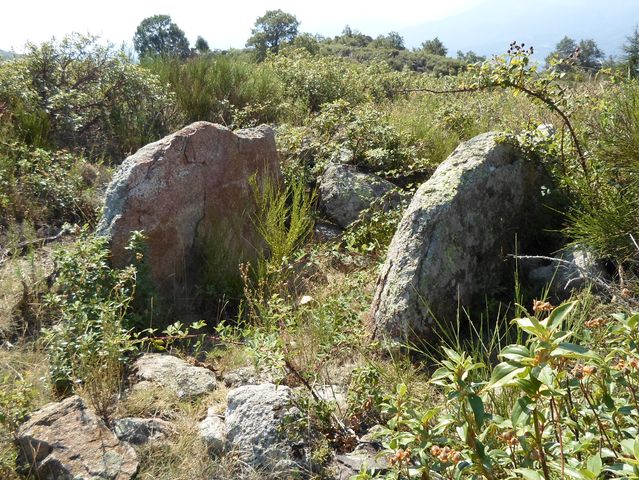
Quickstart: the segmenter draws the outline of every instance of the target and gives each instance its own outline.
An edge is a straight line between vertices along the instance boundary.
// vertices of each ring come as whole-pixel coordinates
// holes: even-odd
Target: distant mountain
[[[5,59],[11,58],[15,55],[12,52],[6,51],[0,49],[0,60]]]
[[[576,40],[591,38],[595,40],[606,56],[621,54],[621,45],[639,22],[639,1],[635,0],[519,0],[486,0],[484,3],[458,15],[408,28],[400,32],[404,37],[406,45],[418,47],[423,41],[437,36],[448,49],[448,55],[455,56],[457,50],[472,50],[479,54],[488,55],[504,53],[513,40],[535,46],[535,58],[542,61],[565,34]]]

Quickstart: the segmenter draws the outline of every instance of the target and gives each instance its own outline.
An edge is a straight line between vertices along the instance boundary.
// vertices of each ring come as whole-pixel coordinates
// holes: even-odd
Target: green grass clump
[[[281,84],[274,71],[266,65],[258,65],[230,55],[204,55],[182,61],[176,58],[155,57],[147,58],[143,61],[142,66],[156,75],[175,92],[175,97],[182,122],[207,121],[223,124],[233,128],[242,128],[273,121],[277,118],[281,96]]]

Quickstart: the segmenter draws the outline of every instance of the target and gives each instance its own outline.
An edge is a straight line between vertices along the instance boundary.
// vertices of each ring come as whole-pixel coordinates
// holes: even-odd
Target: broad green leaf
[[[592,472],[596,476],[601,472],[603,465],[602,458],[598,453],[588,458],[586,466],[587,466],[588,471]]]
[[[494,389],[508,385],[519,375],[525,372],[526,368],[517,366],[507,362],[502,362],[493,369],[490,382],[487,386],[487,388]]]
[[[513,408],[511,416],[511,420],[513,427],[523,426],[527,424],[534,410],[535,404],[529,397],[525,396],[518,399],[515,404]]]
[[[555,377],[555,373],[549,365],[545,365],[541,368],[533,368],[531,371],[531,375],[542,383],[548,386],[553,386]]]
[[[500,357],[512,361],[521,361],[526,358],[530,358],[532,357],[528,348],[522,345],[509,345],[503,349],[500,353]]]
[[[561,343],[550,353],[551,357],[564,357],[574,359],[600,360],[599,356],[594,352],[582,346],[576,344],[565,342],[566,343]]]
[[[639,321],[639,313],[637,313],[628,318],[626,322],[626,323],[628,327],[632,329],[635,328],[635,327]]]
[[[543,480],[542,476],[538,471],[530,469],[524,468],[519,468],[514,470],[514,472],[519,474],[524,478],[527,480]]]
[[[462,358],[461,358],[460,354],[455,351],[455,350],[445,347],[443,347],[443,349],[447,356],[449,358],[453,361],[457,363],[460,363]]]
[[[535,378],[514,378],[514,383],[527,394],[531,396],[535,396],[539,391],[539,390],[542,385],[540,381]]]
[[[567,317],[576,305],[578,302],[576,301],[564,303],[553,310],[547,320],[547,324],[549,328],[555,328],[559,329]]]
[[[627,455],[633,457],[636,455],[634,453],[635,439],[625,439],[620,442],[623,452]]]
[[[546,328],[534,317],[523,317],[512,320],[516,323],[518,327],[528,333],[537,337],[544,337],[548,333]]]
[[[402,383],[397,386],[397,392],[398,396],[403,397],[407,394],[407,385],[403,383]]]
[[[483,401],[479,396],[475,395],[468,396],[468,400],[472,409],[478,428],[482,427],[484,420],[484,414],[485,416]]]

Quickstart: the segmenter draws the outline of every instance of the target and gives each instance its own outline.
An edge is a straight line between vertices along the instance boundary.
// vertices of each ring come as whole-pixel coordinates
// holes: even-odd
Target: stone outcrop
[[[160,385],[171,390],[180,398],[188,398],[198,396],[215,389],[217,385],[215,374],[207,368],[191,365],[183,360],[171,355],[155,353],[145,353],[133,363],[134,373],[138,381],[145,385],[149,383]],[[141,388],[135,385],[134,388]]]
[[[199,433],[201,437],[205,442],[210,452],[214,454],[221,454],[226,448],[227,428],[223,417],[217,414],[213,408],[208,408],[207,416],[198,426]]]
[[[281,430],[283,423],[287,417],[292,418],[300,412],[295,408],[291,406],[292,393],[289,387],[267,383],[258,385],[247,385],[236,388],[228,392],[227,401],[227,408],[225,416],[226,422],[228,447],[238,452],[246,462],[256,468],[263,468],[273,471],[289,472],[298,468],[298,459],[290,444]]]
[[[376,175],[359,172],[352,166],[340,164],[330,163],[321,177],[319,189],[321,204],[327,216],[341,227],[346,228],[357,219],[362,211],[372,206],[375,202],[379,202],[382,209],[387,210],[399,205],[400,199],[399,190],[391,183]]]
[[[196,122],[156,142],[142,148],[122,163],[107,190],[104,214],[98,227],[98,233],[110,238],[113,264],[121,267],[130,261],[130,252],[125,250],[132,231],[145,231],[147,250],[146,259],[154,285],[167,302],[183,310],[194,296],[194,285],[202,275],[201,266],[206,263],[223,282],[225,275],[239,276],[238,263],[255,258],[261,244],[251,216],[254,211],[253,193],[249,180],[255,174],[261,183],[267,176],[278,182],[281,176],[273,131],[267,126],[233,132],[222,126],[206,122]]]
[[[590,285],[596,289],[599,282],[607,280],[608,277],[602,262],[598,260],[592,252],[580,246],[573,246],[560,251],[553,260],[532,260],[537,262],[544,261],[546,264],[531,268],[527,275],[530,286],[535,290],[540,292],[550,285],[549,293],[553,302],[558,303],[568,299],[573,291],[582,289]]]
[[[133,445],[142,445],[151,442],[163,439],[171,432],[171,425],[167,421],[155,418],[143,418],[127,417],[115,421],[113,425],[113,430],[118,439]]]
[[[459,304],[465,306],[482,305],[483,294],[512,281],[508,274],[506,255],[514,251],[515,237],[524,238],[527,234],[537,206],[543,176],[535,165],[521,156],[513,146],[496,141],[497,133],[485,133],[461,144],[418,190],[404,214],[389,248],[387,259],[380,273],[371,313],[372,333],[376,337],[417,343],[436,339],[432,336],[435,319],[444,327],[455,320]]]
[[[69,479],[80,480],[98,479],[111,480],[126,480],[132,478],[138,469],[138,461],[134,449],[126,443],[121,443],[96,414],[90,410],[77,395],[60,402],[49,404],[32,414],[30,419],[18,429],[17,438],[23,460],[31,466],[32,472],[38,479],[51,480]]]

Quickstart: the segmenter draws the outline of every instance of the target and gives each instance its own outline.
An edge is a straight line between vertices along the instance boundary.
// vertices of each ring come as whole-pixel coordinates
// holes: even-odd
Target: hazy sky
[[[338,35],[346,24],[365,33],[373,36],[461,13],[488,0],[368,0],[364,1],[326,0],[317,1],[269,0],[180,1],[172,0],[10,0],[0,5],[0,49],[20,51],[27,40],[37,43],[75,31],[96,34],[117,44],[124,42],[131,43],[136,27],[144,18],[156,14],[169,14],[184,32],[193,44],[199,34],[204,37],[212,48],[243,47],[256,18],[269,9],[281,9],[295,15],[301,22],[300,30],[329,36]]]

